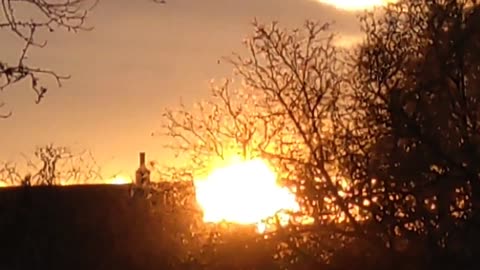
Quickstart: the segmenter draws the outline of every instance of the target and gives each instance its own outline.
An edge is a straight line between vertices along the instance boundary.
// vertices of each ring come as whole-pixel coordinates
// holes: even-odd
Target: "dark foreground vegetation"
[[[181,183],[173,184],[167,183],[161,185],[162,192],[158,192],[148,199],[139,190],[132,198],[130,186],[100,185],[76,186],[44,186],[5,188],[0,189],[0,269],[138,269],[226,269],[255,269],[275,269],[271,254],[274,250],[265,250],[269,246],[256,245],[258,236],[253,229],[245,226],[215,228],[204,225],[201,221],[201,214],[196,207],[192,197],[193,193],[190,185]],[[212,238],[226,240],[222,246],[207,246]],[[220,237],[218,231],[224,232]]]
[[[285,244],[292,235],[286,230],[260,237],[251,227],[228,224],[206,225],[201,222],[201,214],[196,207],[190,184],[167,184],[162,185],[163,192],[156,192],[149,200],[139,193],[131,197],[130,186],[99,185],[58,187],[54,186],[22,187],[0,189],[0,233],[2,237],[0,245],[0,269],[190,269],[316,269],[322,263],[322,269],[478,269],[475,254],[469,253],[469,245],[475,246],[479,237],[477,229],[459,232],[466,236],[457,240],[455,257],[451,257],[449,253],[436,253],[434,246],[425,246],[409,243],[393,251],[387,248],[377,250],[377,254],[367,253],[360,244],[352,243],[347,247],[341,248],[325,263],[319,258],[314,258],[301,245],[293,249]],[[332,240],[338,236],[331,235]]]

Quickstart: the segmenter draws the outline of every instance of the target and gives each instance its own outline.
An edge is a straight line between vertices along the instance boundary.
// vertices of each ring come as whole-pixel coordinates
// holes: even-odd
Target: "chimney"
[[[149,183],[150,181],[150,172],[147,168],[145,164],[145,152],[140,152],[139,155],[139,167],[136,171],[136,178],[135,182],[138,184],[142,185],[145,183]]]
[[[145,152],[140,152],[139,154],[139,158],[140,166],[145,166]]]

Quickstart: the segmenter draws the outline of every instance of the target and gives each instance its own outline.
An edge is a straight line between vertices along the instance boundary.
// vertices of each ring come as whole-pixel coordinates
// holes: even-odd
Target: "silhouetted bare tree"
[[[100,169],[90,152],[85,151],[77,153],[66,147],[57,146],[50,144],[42,147],[38,147],[34,153],[33,157],[25,156],[27,162],[24,167],[19,167],[17,163],[5,162],[0,170],[0,180],[8,185],[59,185],[71,183],[79,183],[77,184],[90,183],[102,179],[100,173]]]
[[[169,146],[192,162],[190,169],[194,176],[203,176],[205,168],[208,172],[216,159],[227,159],[233,155],[238,155],[246,159],[261,157],[270,161],[277,170],[281,182],[295,190],[304,212],[315,218],[315,225],[307,227],[294,224],[288,228],[288,232],[283,230],[277,231],[275,238],[284,244],[278,244],[284,249],[278,254],[292,262],[311,265],[324,264],[333,251],[340,248],[354,237],[361,237],[363,233],[359,223],[362,202],[347,196],[348,180],[344,179],[338,162],[347,152],[345,148],[350,130],[348,126],[350,112],[349,97],[341,89],[345,87],[347,66],[344,66],[343,52],[332,44],[334,37],[329,31],[329,25],[308,21],[304,28],[291,31],[280,28],[277,23],[267,26],[254,21],[255,33],[244,43],[250,56],[235,55],[226,59],[234,66],[242,84],[239,91],[229,79],[219,87],[213,87],[212,100],[199,104],[191,111],[183,104],[179,110],[168,110],[166,114],[165,134],[177,139],[179,143]]]

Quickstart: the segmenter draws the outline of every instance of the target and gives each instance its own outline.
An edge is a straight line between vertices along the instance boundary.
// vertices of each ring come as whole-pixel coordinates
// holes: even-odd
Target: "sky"
[[[88,17],[87,25],[95,27],[92,31],[73,33],[57,32],[43,36],[49,42],[46,48],[32,50],[29,55],[29,63],[72,76],[61,88],[52,87],[44,100],[38,106],[34,102],[35,96],[26,83],[9,88],[0,94],[0,100],[7,103],[6,108],[13,111],[12,117],[0,121],[0,160],[20,160],[21,153],[32,154],[36,146],[52,143],[91,151],[103,169],[104,174],[133,174],[134,169],[138,167],[138,152],[146,151],[148,160],[154,159],[167,163],[170,157],[161,147],[167,142],[162,138],[150,135],[161,127],[162,113],[166,108],[176,106],[181,98],[188,104],[209,97],[209,81],[231,75],[232,67],[227,64],[218,64],[219,59],[234,52],[243,52],[242,40],[252,32],[251,21],[255,18],[266,23],[276,20],[284,27],[301,27],[307,18],[324,22],[335,21],[334,30],[347,39],[359,35],[359,26],[355,13],[341,10],[314,0],[170,0],[164,5],[155,4],[147,0],[102,0]],[[19,52],[19,41],[3,34],[0,55],[0,59],[13,59]]]

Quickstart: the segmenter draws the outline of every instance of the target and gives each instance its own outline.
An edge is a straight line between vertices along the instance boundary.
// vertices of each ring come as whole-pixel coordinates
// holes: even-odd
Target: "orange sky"
[[[209,79],[223,77],[230,74],[231,67],[224,64],[217,64],[217,60],[233,51],[241,52],[241,41],[252,29],[250,23],[254,17],[264,21],[278,20],[283,26],[298,27],[307,19],[336,22],[335,30],[345,35],[351,36],[357,33],[358,25],[355,14],[337,10],[313,0],[170,0],[167,5],[157,5],[145,0],[102,0],[89,18],[88,24],[96,27],[93,31],[75,34],[56,32],[48,36],[48,48],[31,50],[30,63],[72,75],[62,88],[52,88],[44,101],[38,105],[34,104],[34,95],[25,84],[9,88],[0,97],[14,113],[10,119],[0,121],[0,160],[18,159],[21,153],[32,153],[35,146],[51,142],[83,149],[91,149],[107,175],[118,172],[129,174],[137,167],[137,152],[147,151],[147,159],[153,158],[161,160],[167,157],[160,146],[166,142],[149,134],[158,129],[163,109],[168,106],[174,106],[181,97],[187,102],[197,100],[209,94]],[[1,46],[0,59],[10,58],[18,53],[17,43],[4,33],[0,33]]]

